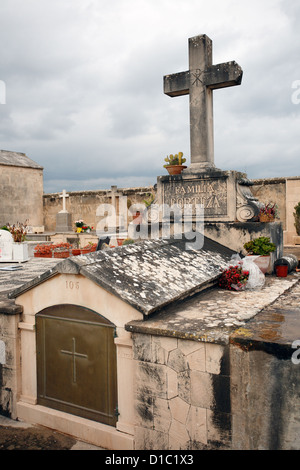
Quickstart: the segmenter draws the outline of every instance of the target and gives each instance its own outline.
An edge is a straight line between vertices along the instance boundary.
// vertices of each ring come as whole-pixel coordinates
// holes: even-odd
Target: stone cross
[[[205,35],[200,35],[189,39],[189,71],[165,76],[164,79],[164,93],[172,97],[180,96],[189,94],[190,106],[190,128],[191,166],[184,172],[190,172],[194,173],[214,167],[213,117],[213,90],[237,85],[241,84],[243,72],[240,66],[234,61],[216,65],[212,65],[212,41]]]
[[[63,190],[62,195],[60,195],[60,198],[63,198],[63,210],[59,212],[61,213],[65,213],[67,212],[66,207],[66,198],[69,197],[69,194],[66,193],[66,190]]]

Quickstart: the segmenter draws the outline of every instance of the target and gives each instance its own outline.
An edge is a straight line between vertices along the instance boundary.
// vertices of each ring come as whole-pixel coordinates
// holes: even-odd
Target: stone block
[[[191,390],[191,405],[198,407],[206,408],[210,409],[214,405],[213,386],[212,382],[211,375],[205,372],[191,371],[191,380],[190,384]]]
[[[164,399],[156,398],[153,403],[153,426],[155,430],[159,431],[166,432],[169,430],[171,423],[172,417],[169,404],[169,401]]]
[[[189,368],[189,369],[194,370],[205,372],[206,370],[205,346],[203,343],[202,345],[198,345],[198,349],[197,349],[193,352],[187,356],[187,361]]]
[[[135,427],[135,450],[169,450],[169,441],[168,434],[158,431],[152,429],[148,429],[141,427]]]
[[[187,449],[189,445],[189,435],[188,433],[185,425],[175,420],[173,420],[169,431],[169,450]]]
[[[207,443],[207,409],[198,407],[191,406],[188,413],[186,426],[190,437],[190,440],[194,442],[199,443],[206,445]]]
[[[206,359],[205,369],[208,373],[215,374],[220,374],[221,372],[221,362],[224,352],[224,347],[220,345],[212,343],[206,343],[205,345]]]
[[[184,424],[186,423],[188,414],[191,406],[179,397],[176,397],[171,400],[170,401],[170,408],[172,416],[172,418],[181,423]]]
[[[188,369],[187,360],[185,356],[183,354],[179,349],[177,349],[170,352],[167,365],[171,368],[177,372],[181,372],[186,370]]]

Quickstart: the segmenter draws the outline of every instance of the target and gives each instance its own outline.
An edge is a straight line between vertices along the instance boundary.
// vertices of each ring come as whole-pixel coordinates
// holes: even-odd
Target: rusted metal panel
[[[114,342],[115,326],[96,313],[82,307],[67,305],[61,305],[45,309],[36,316],[37,333],[38,404],[113,426],[116,424],[117,396],[116,363],[116,350]]]

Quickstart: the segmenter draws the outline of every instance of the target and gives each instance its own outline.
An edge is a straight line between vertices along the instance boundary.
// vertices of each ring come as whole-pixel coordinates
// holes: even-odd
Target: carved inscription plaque
[[[204,208],[204,217],[227,216],[227,178],[204,178],[206,179],[190,180],[185,180],[164,182],[163,187],[163,200],[164,204],[173,205],[177,205],[183,208],[186,205],[191,205],[194,207],[198,204]]]

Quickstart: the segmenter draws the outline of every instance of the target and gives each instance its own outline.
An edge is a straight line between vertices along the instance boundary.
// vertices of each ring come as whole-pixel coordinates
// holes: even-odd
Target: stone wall
[[[170,450],[187,449],[191,450],[221,448],[230,448],[230,408],[228,348],[221,345],[148,335],[134,334],[133,339],[137,375],[136,380],[136,407],[137,411],[136,444],[136,450]]]
[[[66,206],[67,211],[72,215],[72,223],[81,219],[90,226],[95,228],[100,219],[96,216],[97,208],[102,204],[115,204],[116,210],[118,214],[118,197],[122,196],[127,198],[129,205],[132,205],[138,203],[143,203],[143,201],[149,199],[149,195],[155,193],[153,187],[120,189],[116,187],[112,187],[111,190],[79,191],[75,192],[68,192],[69,196],[67,199]],[[55,231],[56,225],[56,216],[59,211],[62,210],[62,198],[60,198],[60,193],[53,193],[49,194],[45,194],[43,198],[44,216],[44,221],[45,231]]]
[[[2,347],[1,361],[0,364],[0,415],[16,418],[16,407],[18,392],[18,383],[20,368],[20,338],[18,330],[18,324],[20,320],[20,315],[23,309],[19,306],[16,306],[14,303],[1,298],[0,317],[0,343]]]
[[[1,165],[0,176],[0,227],[7,223],[14,224],[18,222],[24,223],[27,218],[29,226],[43,226],[43,170],[35,168],[28,168],[13,166]]]

